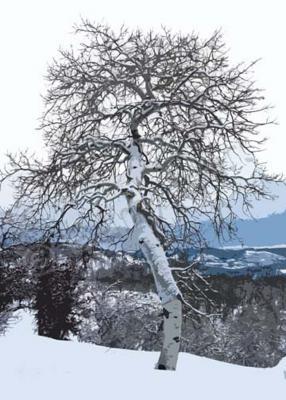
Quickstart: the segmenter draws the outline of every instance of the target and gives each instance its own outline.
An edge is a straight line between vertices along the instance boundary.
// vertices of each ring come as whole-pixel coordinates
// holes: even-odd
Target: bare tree
[[[193,246],[201,239],[200,221],[205,218],[210,220],[220,236],[226,229],[231,232],[234,225],[236,203],[240,204],[245,212],[249,212],[252,198],[270,197],[264,184],[279,178],[267,174],[263,165],[258,164],[256,155],[264,141],[258,134],[259,129],[270,122],[260,114],[268,108],[251,78],[252,64],[231,66],[220,33],[216,32],[207,40],[202,40],[195,34],[174,34],[164,28],[160,33],[131,31],[123,27],[116,33],[107,26],[83,22],[75,29],[80,41],[76,49],[60,50],[59,56],[47,70],[48,89],[45,99],[45,112],[42,118],[41,126],[49,156],[43,161],[24,153],[17,156],[9,155],[9,165],[4,173],[3,180],[15,175],[16,205],[30,211],[30,216],[44,222],[47,230],[61,233],[64,229],[79,230],[85,223],[89,228],[90,239],[96,240],[106,234],[122,197],[127,203],[133,226],[132,234],[150,265],[164,310],[164,341],[157,369],[175,369],[180,345],[182,296],[171,273],[165,251],[174,242]],[[170,216],[163,218],[158,209],[167,210]]]

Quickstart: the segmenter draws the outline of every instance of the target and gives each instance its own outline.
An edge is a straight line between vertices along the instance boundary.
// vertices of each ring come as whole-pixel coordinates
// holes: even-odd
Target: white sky
[[[286,66],[285,43],[286,34],[285,13],[282,0],[265,1],[261,0],[242,0],[238,1],[224,0],[145,0],[140,2],[135,0],[51,0],[47,1],[25,0],[1,1],[0,10],[0,49],[1,53],[0,74],[0,100],[1,120],[0,143],[0,166],[4,163],[3,155],[8,150],[16,151],[21,148],[28,148],[38,152],[41,147],[41,134],[35,130],[38,123],[37,119],[40,115],[41,107],[40,93],[43,93],[44,76],[46,72],[47,65],[56,54],[58,48],[72,43],[73,39],[71,33],[73,24],[80,21],[80,16],[98,22],[104,21],[115,27],[124,23],[132,27],[138,26],[143,29],[158,28],[162,24],[174,29],[187,32],[196,31],[203,37],[208,37],[216,28],[221,28],[233,62],[250,61],[259,58],[263,58],[256,67],[256,75],[258,85],[266,90],[265,94],[267,101],[275,106],[273,113],[279,124],[268,129],[269,141],[261,160],[268,161],[270,171],[286,173],[285,153],[286,143],[286,120],[285,103],[286,85],[285,74]]]

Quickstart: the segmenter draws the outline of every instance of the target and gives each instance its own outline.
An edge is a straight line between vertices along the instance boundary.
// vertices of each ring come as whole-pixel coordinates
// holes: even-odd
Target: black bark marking
[[[177,316],[172,317],[175,319],[176,319],[179,317]]]
[[[143,238],[142,240],[141,238],[139,241],[139,244],[143,244],[144,242]]]
[[[166,370],[166,369],[165,365],[161,364],[159,364],[158,367],[159,370]]]
[[[177,336],[172,339],[177,343],[180,341],[180,338]]]
[[[139,139],[140,137],[139,132],[138,134],[138,129],[136,128],[132,128],[134,129],[131,129],[132,136],[134,140]],[[137,146],[139,149],[140,151],[140,147],[138,143],[136,142],[133,144],[137,145]]]
[[[176,296],[176,298],[182,302],[183,304],[183,299],[181,294],[179,292]]]
[[[163,315],[167,320],[169,317],[170,312],[165,308],[163,308]]]

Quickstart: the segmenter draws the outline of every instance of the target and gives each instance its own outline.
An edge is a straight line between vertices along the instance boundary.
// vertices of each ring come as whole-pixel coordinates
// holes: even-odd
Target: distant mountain
[[[216,236],[212,227],[209,223],[202,224],[205,238],[206,237],[209,247],[217,248],[233,246],[256,247],[267,247],[277,245],[286,245],[286,210],[281,213],[275,213],[263,218],[255,219],[249,219],[245,220],[241,219],[237,219],[237,234],[235,238],[227,241],[219,241]],[[114,226],[111,230],[110,240],[106,242],[102,243],[103,247],[113,249],[111,250],[121,249],[121,245],[113,246],[111,244],[112,242],[116,242],[122,235],[127,233],[128,229],[120,226]],[[18,242],[25,242],[30,243],[39,238],[40,233],[38,229],[32,229],[32,228],[18,234]],[[74,234],[72,238],[72,242],[83,243],[85,242],[90,233],[87,229],[83,228],[80,234]],[[131,236],[129,240],[125,242],[124,249],[129,251],[137,247],[135,236]],[[2,236],[2,232],[5,231],[5,227],[1,226],[0,229],[0,241]],[[1,215],[1,208],[0,210],[0,217]],[[66,240],[69,240],[67,236]]]
[[[241,219],[237,221],[237,237],[229,241],[220,243],[217,239],[210,225],[206,224],[205,227],[205,234],[210,246],[214,247],[229,246],[237,246],[242,245],[250,247],[257,246],[269,246],[286,244],[286,210],[282,213],[276,214],[272,214],[264,218],[256,219],[257,220],[251,219],[243,220]]]

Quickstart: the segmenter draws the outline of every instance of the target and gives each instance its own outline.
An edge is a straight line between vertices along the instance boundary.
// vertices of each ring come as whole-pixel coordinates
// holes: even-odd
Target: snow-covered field
[[[183,353],[180,357],[177,372],[160,371],[152,369],[159,355],[154,352],[139,352],[127,350],[112,349],[88,344],[68,341],[59,341],[38,336],[33,333],[33,317],[25,312],[20,312],[18,321],[12,326],[5,336],[0,336],[0,352],[1,356],[0,377],[0,400],[48,400],[98,399],[151,400],[159,398],[165,400],[174,399],[249,400],[279,400],[285,399],[286,389],[286,359],[282,360],[277,367],[270,369],[259,369],[232,365]]]

